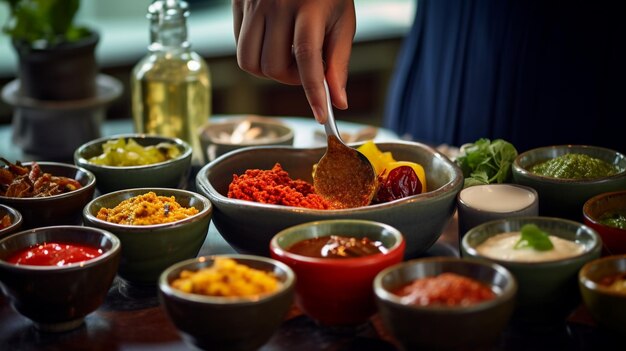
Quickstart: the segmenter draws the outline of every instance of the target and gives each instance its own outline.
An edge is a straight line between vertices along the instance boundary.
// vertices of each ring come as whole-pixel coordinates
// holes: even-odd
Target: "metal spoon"
[[[342,141],[336,126],[328,85],[325,79],[324,84],[327,100],[328,117],[324,125],[327,138],[327,150],[318,163],[313,176],[315,192],[330,202],[334,208],[351,208],[369,205],[377,189],[377,176],[372,165],[364,155],[355,149],[348,146]]]

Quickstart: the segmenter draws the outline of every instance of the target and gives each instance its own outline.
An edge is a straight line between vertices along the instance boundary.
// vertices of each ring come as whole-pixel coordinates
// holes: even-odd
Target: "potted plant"
[[[23,159],[41,159],[71,161],[74,150],[80,145],[101,136],[100,128],[105,115],[105,107],[122,93],[122,86],[116,79],[99,73],[94,53],[100,35],[94,30],[74,24],[81,0],[1,0],[9,5],[10,15],[2,30],[10,37],[18,57],[17,79],[7,84],[2,90],[2,98],[14,108],[12,123],[12,142],[23,150]]]
[[[98,69],[95,57],[95,48],[100,38],[97,32],[86,27],[75,25],[74,20],[80,5],[80,0],[0,0],[8,3],[10,11],[8,20],[3,27],[3,32],[10,36],[19,61],[18,75],[20,82],[20,95],[39,100],[73,100],[93,97],[96,93],[96,78]]]

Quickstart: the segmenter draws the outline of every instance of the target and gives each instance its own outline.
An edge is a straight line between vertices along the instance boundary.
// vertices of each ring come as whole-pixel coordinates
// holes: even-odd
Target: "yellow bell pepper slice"
[[[415,172],[422,185],[422,192],[426,192],[427,186],[424,168],[420,164],[408,161],[395,161],[391,152],[382,152],[371,139],[356,149],[364,154],[368,159],[374,168],[377,175],[383,174],[383,177],[386,177],[392,169],[402,166],[410,166]]]
[[[395,162],[391,153],[387,152],[384,153],[380,151],[373,141],[370,140],[365,143],[356,149],[366,156],[374,168],[377,175],[380,175],[384,170],[388,168],[388,164],[391,162]]]

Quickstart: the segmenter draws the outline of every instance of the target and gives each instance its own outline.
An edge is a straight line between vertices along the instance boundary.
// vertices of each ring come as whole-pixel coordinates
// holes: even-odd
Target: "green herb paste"
[[[578,154],[573,153],[566,154],[532,166],[529,171],[537,174],[556,178],[575,179],[590,179],[610,176],[619,172],[617,167],[602,160],[583,154]]]
[[[609,211],[605,213],[598,219],[600,223],[610,226],[622,229],[626,229],[626,209],[622,209],[624,210]]]

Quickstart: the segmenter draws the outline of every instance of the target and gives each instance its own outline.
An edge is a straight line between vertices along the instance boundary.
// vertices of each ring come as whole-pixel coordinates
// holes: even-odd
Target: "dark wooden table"
[[[120,283],[116,279],[104,304],[86,318],[84,325],[73,331],[62,333],[44,333],[35,329],[30,321],[13,310],[4,296],[0,294],[0,350],[175,350],[188,350],[192,348],[184,344],[154,295],[129,297],[120,293]],[[377,315],[373,316],[369,323],[353,330],[339,332],[319,327],[294,306],[275,336],[260,350],[265,351],[310,350],[351,351],[398,350],[397,345],[384,328]],[[601,350],[613,346],[618,337],[596,327],[585,309],[580,306],[563,324],[547,332],[530,332],[511,324],[502,335],[493,350]],[[454,218],[437,243],[426,255],[456,255],[457,235],[456,218]],[[208,254],[211,248],[217,248],[219,238],[208,238],[200,254]],[[210,231],[209,236],[217,234]]]
[[[183,342],[153,294],[131,297],[120,294],[120,282],[116,280],[110,290],[106,300],[100,308],[86,318],[84,325],[72,331],[63,333],[46,333],[36,330],[30,321],[13,310],[5,296],[0,293],[0,351],[17,350],[131,350],[139,351],[190,350]],[[272,339],[262,347],[261,351],[313,350],[344,351],[397,351],[397,345],[384,328],[378,316],[374,315],[368,323],[351,331],[338,332],[320,327],[294,307]],[[612,349],[618,336],[606,332],[596,326],[586,310],[581,306],[573,312],[564,323],[547,332],[532,332],[510,324],[492,349],[499,350],[595,350]],[[442,234],[438,242],[427,252],[425,256],[458,256],[458,240],[456,216]],[[234,252],[221,237],[212,224],[199,255],[217,254]],[[310,145],[312,136],[306,120],[290,119],[300,136],[297,146]],[[129,121],[108,125],[108,134],[127,132],[130,127]],[[361,126],[347,123],[341,125],[344,130],[355,130]],[[0,128],[0,136],[9,136],[9,131],[5,128]],[[0,151],[11,151],[8,144],[0,146]],[[190,180],[189,186],[192,191],[195,182]],[[1,144],[10,142],[1,138]],[[195,172],[190,176],[195,180]]]

